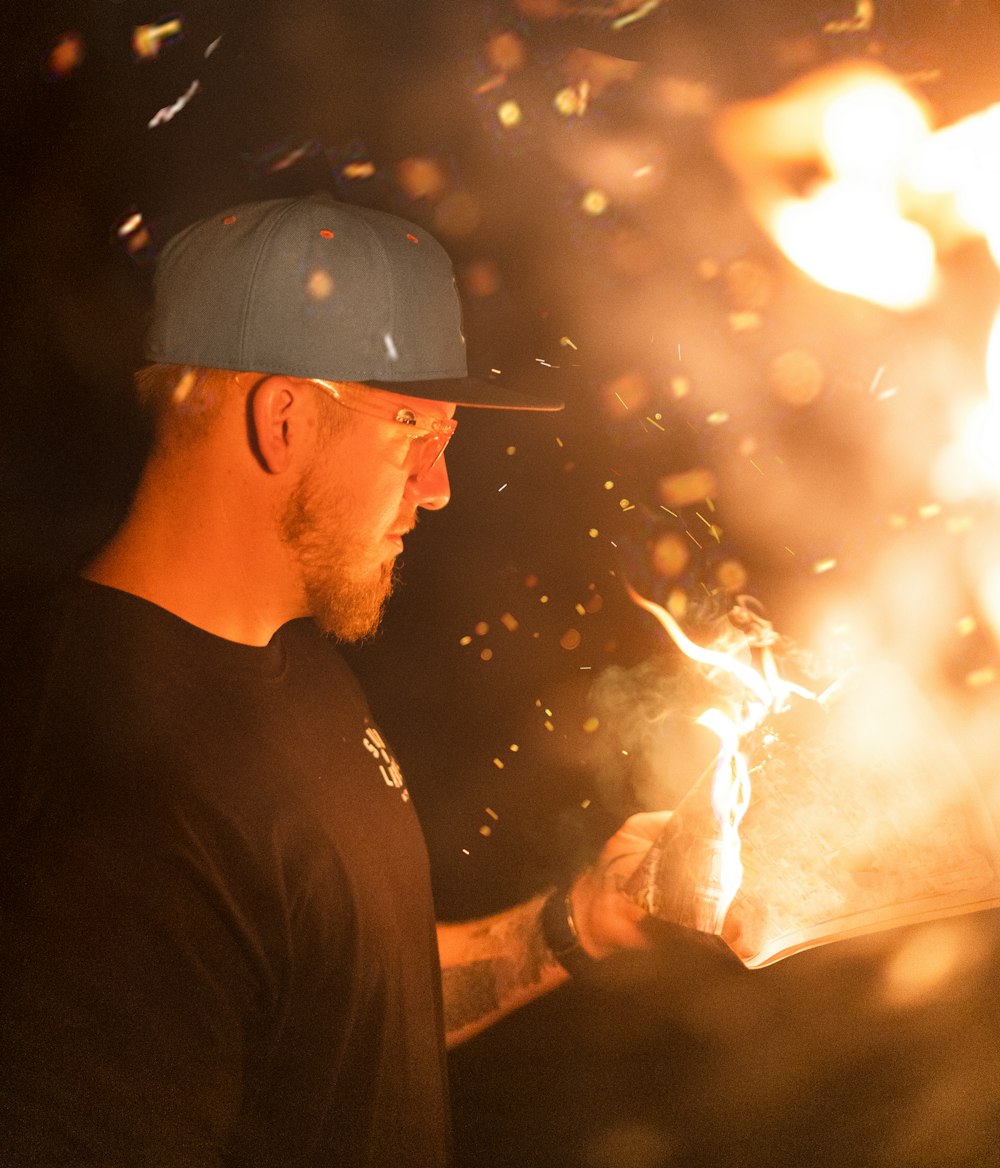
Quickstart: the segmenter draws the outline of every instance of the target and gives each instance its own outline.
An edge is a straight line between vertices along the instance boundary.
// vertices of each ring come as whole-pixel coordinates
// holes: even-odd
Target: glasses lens
[[[415,441],[415,470],[417,475],[423,475],[429,472],[441,457],[450,438],[436,433],[431,433]]]

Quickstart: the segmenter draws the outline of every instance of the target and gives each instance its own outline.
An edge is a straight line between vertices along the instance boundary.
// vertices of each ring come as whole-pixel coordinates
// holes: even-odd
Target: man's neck
[[[141,485],[131,511],[121,528],[81,572],[89,580],[140,596],[196,626],[225,639],[252,645],[265,645],[284,621],[306,614],[298,578],[261,500],[250,500],[234,491],[228,496],[211,490],[200,480],[195,492],[185,491],[183,483],[172,482],[168,493],[153,473]]]

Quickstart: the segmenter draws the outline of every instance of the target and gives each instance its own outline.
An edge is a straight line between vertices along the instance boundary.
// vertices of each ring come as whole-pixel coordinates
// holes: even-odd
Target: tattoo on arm
[[[502,1014],[531,997],[541,984],[545,968],[554,962],[540,933],[538,905],[532,905],[492,918],[471,933],[467,960],[445,967],[442,976],[446,1028],[449,1033],[456,1033],[469,1026]]]

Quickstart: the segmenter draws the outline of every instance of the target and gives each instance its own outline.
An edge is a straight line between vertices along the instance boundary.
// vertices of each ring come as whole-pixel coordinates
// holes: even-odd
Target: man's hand
[[[522,904],[483,920],[437,925],[448,1046],[454,1046],[486,1028],[511,1011],[564,983],[569,975],[549,948],[539,921],[547,898],[545,892]],[[593,958],[603,957],[620,948],[646,948],[647,940],[639,925],[647,915],[621,890],[671,816],[669,811],[634,815],[607,841],[595,864],[575,880],[571,893],[573,916],[580,943]]]
[[[632,874],[644,858],[650,846],[666,827],[672,811],[639,813],[630,817],[605,844],[595,864],[579,876],[570,891],[574,921],[581,946],[594,958],[603,958],[620,948],[648,948],[649,940],[640,926],[648,916],[623,890]]]

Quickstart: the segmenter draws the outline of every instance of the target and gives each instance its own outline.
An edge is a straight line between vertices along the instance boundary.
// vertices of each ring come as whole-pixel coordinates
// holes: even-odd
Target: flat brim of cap
[[[462,378],[418,381],[382,381],[366,380],[362,384],[378,389],[423,399],[454,403],[459,406],[476,408],[554,412],[564,409],[564,401],[521,393],[486,379],[466,377]]]

